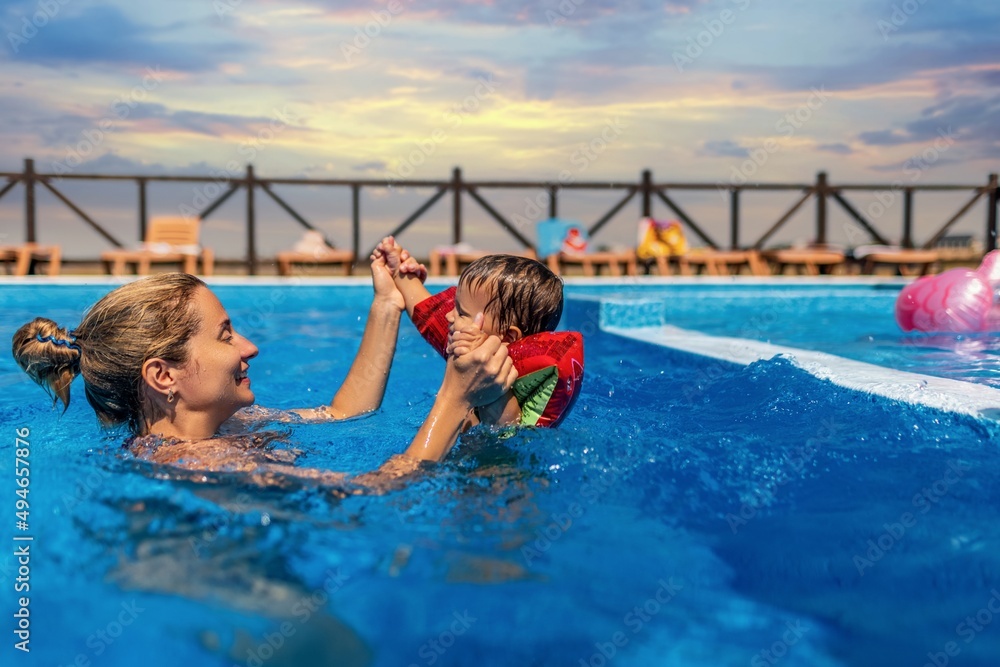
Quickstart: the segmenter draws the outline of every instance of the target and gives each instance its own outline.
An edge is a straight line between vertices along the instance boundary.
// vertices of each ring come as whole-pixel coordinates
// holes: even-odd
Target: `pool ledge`
[[[601,326],[602,330],[615,335],[662,346],[688,353],[744,365],[782,355],[787,357],[798,367],[816,377],[846,388],[880,396],[894,400],[1000,422],[1000,390],[984,385],[891,369],[826,353],[776,345],[747,339],[709,335],[668,325],[632,328]]]

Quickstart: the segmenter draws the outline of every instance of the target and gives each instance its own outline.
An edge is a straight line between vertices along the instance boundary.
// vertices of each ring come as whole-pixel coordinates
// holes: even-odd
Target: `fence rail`
[[[982,197],[988,199],[983,247],[988,251],[997,248],[997,201],[1000,190],[997,174],[990,174],[984,184],[926,184],[901,186],[897,184],[830,184],[826,172],[819,172],[814,183],[747,183],[720,186],[730,195],[729,238],[725,245],[716,240],[671,197],[671,192],[720,190],[719,183],[654,182],[651,170],[643,170],[637,182],[464,181],[461,169],[455,168],[451,180],[410,180],[390,183],[382,179],[307,179],[258,177],[248,164],[244,177],[225,179],[222,193],[200,211],[189,211],[204,221],[242,187],[246,194],[246,261],[249,274],[255,275],[257,266],[255,195],[261,191],[306,230],[316,228],[273,190],[272,185],[301,185],[346,188],[351,192],[351,250],[360,257],[361,193],[363,188],[380,189],[395,186],[437,189],[433,195],[397,225],[391,234],[400,234],[450,192],[452,196],[452,244],[463,241],[463,193],[484,210],[502,228],[526,248],[534,248],[530,240],[482,194],[482,190],[541,189],[547,193],[549,217],[557,217],[561,191],[586,190],[598,191],[621,190],[624,196],[587,227],[590,234],[596,233],[638,196],[642,216],[655,216],[654,204],[659,201],[707,246],[740,248],[740,201],[743,191],[796,191],[802,194],[793,205],[778,218],[764,234],[747,247],[759,249],[811,199],[816,203],[814,242],[827,243],[828,202],[834,201],[878,244],[888,242],[869,217],[882,217],[873,213],[876,202],[869,203],[867,216],[846,197],[849,191],[903,194],[902,246],[915,248],[913,237],[914,193],[919,192],[970,191],[970,197],[921,247],[933,247]],[[138,238],[145,238],[148,220],[147,191],[150,182],[219,183],[220,178],[209,176],[158,176],[148,175],[54,174],[36,172],[33,159],[27,158],[22,172],[0,172],[7,182],[0,190],[0,199],[21,183],[24,189],[26,242],[36,242],[36,186],[42,186],[116,248],[124,245],[55,186],[63,180],[104,181],[133,181],[138,189]]]

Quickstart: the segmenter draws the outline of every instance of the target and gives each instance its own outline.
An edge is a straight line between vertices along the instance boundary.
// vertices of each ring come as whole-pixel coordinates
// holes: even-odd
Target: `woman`
[[[152,461],[202,469],[254,469],[260,461],[241,461],[230,440],[215,437],[223,423],[255,400],[249,377],[250,361],[259,353],[255,345],[235,331],[221,303],[200,279],[186,274],[160,274],[116,288],[94,305],[72,333],[45,318],[37,318],[21,327],[13,337],[13,354],[21,369],[67,406],[72,379],[82,374],[87,398],[103,426],[125,425],[134,437],[129,444],[133,452]],[[422,460],[439,461],[454,444],[470,409],[495,401],[516,380],[516,371],[498,338],[470,355],[449,361],[439,393],[420,430],[394,469],[407,468]],[[291,410],[305,419],[341,419],[373,411],[381,405],[394,352],[403,303],[382,258],[371,263],[375,293],[359,349],[345,380],[327,407]]]

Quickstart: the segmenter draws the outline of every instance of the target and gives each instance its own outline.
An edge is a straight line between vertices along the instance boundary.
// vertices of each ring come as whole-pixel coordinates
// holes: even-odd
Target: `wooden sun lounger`
[[[214,270],[214,252],[208,248],[199,248],[200,220],[180,217],[154,217],[150,222],[145,241],[147,247],[143,249],[118,249],[103,252],[100,258],[107,273],[117,276],[124,275],[128,266],[134,264],[137,275],[148,275],[152,264],[168,263],[179,264],[185,273],[196,274],[199,259],[202,264],[202,275],[211,276]],[[157,245],[163,245],[167,250],[162,252],[152,249]],[[198,250],[189,252],[176,250],[180,248],[190,248]]]
[[[282,251],[277,253],[276,258],[279,276],[291,276],[295,266],[312,267],[318,265],[333,265],[340,264],[345,276],[353,275],[353,269],[355,258],[353,251],[330,249],[322,253],[306,253],[294,251]]]
[[[607,268],[609,276],[618,277],[624,275],[633,276],[637,275],[637,263],[635,251],[622,251],[620,252],[590,252],[578,255],[573,255],[562,253],[550,255],[547,259],[548,267],[557,275],[561,275],[566,265],[580,265],[585,276],[590,277],[596,276],[602,267]]]
[[[0,259],[5,265],[13,262],[13,276],[25,276],[33,272],[36,262],[48,262],[48,276],[58,276],[61,269],[61,247],[57,245],[45,246],[34,243],[26,243],[19,246],[0,246]]]

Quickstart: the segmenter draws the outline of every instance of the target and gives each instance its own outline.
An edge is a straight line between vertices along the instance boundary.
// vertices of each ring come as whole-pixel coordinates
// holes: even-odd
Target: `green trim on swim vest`
[[[521,409],[521,420],[519,424],[533,426],[538,422],[555,390],[559,378],[557,366],[550,366],[517,378],[513,386],[512,390]]]

